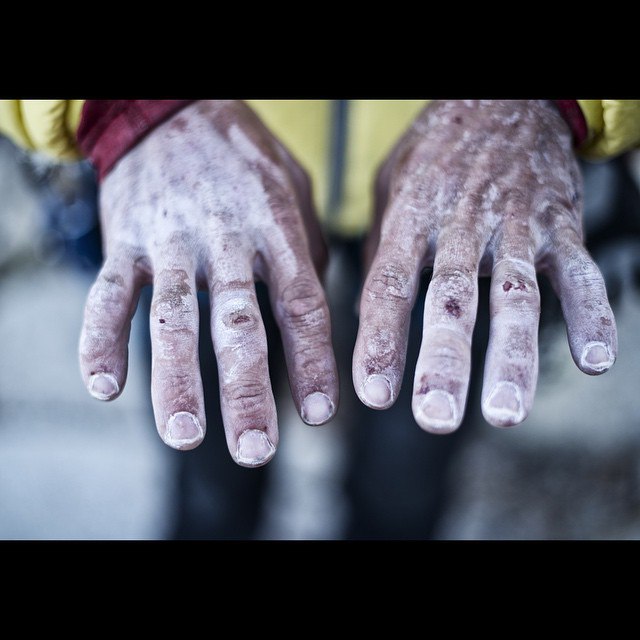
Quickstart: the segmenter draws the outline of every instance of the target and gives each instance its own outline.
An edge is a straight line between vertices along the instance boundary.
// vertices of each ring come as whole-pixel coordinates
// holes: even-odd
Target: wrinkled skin
[[[410,313],[417,294],[420,275],[425,268],[434,268],[424,310],[423,338],[414,376],[412,408],[417,424],[431,433],[448,433],[458,428],[463,417],[469,383],[472,335],[478,302],[477,276],[491,276],[490,305],[491,322],[482,393],[482,412],[488,423],[504,427],[522,423],[532,408],[538,372],[538,324],[541,304],[535,272],[548,276],[562,304],[572,358],[584,373],[595,375],[610,369],[617,355],[617,340],[615,323],[600,272],[584,248],[582,225],[582,183],[568,127],[549,101],[434,101],[423,110],[381,168],[376,183],[376,217],[365,255],[370,266],[360,300],[360,325],[353,360],[353,380],[357,394],[366,405],[381,410],[393,405],[404,372]]]
[[[303,420],[311,425],[325,424],[334,414],[338,401],[338,381],[331,341],[329,312],[317,273],[327,256],[320,229],[312,207],[310,181],[303,170],[242,101],[199,101],[188,106],[153,131],[119,161],[101,184],[100,201],[105,262],[88,296],[80,343],[80,366],[86,386],[97,399],[112,400],[122,392],[126,376],[130,325],[142,285],[153,284],[150,324],[152,348],[152,399],[158,432],[165,442],[176,449],[193,449],[204,439],[206,421],[198,355],[198,289],[209,289],[211,309],[211,331],[219,372],[221,406],[228,447],[237,464],[249,467],[261,466],[273,457],[278,441],[277,415],[267,365],[267,340],[256,297],[254,281],[266,281],[274,314],[281,330],[293,398]]]

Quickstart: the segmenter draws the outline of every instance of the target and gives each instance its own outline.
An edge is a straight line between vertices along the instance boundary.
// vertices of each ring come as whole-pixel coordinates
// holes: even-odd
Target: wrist
[[[117,162],[124,155],[157,126],[193,101],[194,100],[85,100],[77,133],[78,145],[83,153],[93,164],[101,181]]]

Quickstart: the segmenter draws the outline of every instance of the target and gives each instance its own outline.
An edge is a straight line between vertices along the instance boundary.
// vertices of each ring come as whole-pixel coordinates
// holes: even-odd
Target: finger
[[[603,277],[599,269],[578,237],[567,232],[564,240],[559,246],[549,274],[551,281],[560,300],[566,324],[569,344],[572,356],[579,369],[590,375],[599,375],[611,368],[617,356],[618,343],[615,319],[609,303]]]
[[[427,247],[428,238],[426,233],[419,232],[410,223],[410,215],[396,215],[390,210],[383,225],[379,246],[363,287],[360,302],[360,319],[358,333],[354,350],[352,371],[354,387],[359,398],[366,405],[375,409],[386,409],[393,404],[400,390],[405,364],[411,313],[419,286],[422,263]]]
[[[113,400],[122,392],[126,380],[128,364],[128,343],[132,319],[138,302],[141,284],[130,259],[123,256],[116,256],[106,260],[89,292],[85,308],[79,344],[80,367],[84,382],[92,396],[100,400]]]
[[[422,342],[416,366],[412,403],[413,414],[419,426],[429,432],[439,434],[450,433],[459,427],[463,417],[468,392],[471,362],[471,345],[478,304],[478,266],[484,245],[481,235],[462,228],[458,224],[449,226],[441,232],[438,242],[432,278],[426,296],[424,313]]]
[[[335,413],[339,397],[337,368],[332,344],[330,315],[324,292],[309,258],[299,254],[296,261],[298,267],[293,274],[287,264],[275,259],[271,266],[268,277],[271,305],[281,334],[293,400],[302,420],[310,425],[320,425],[329,421]]]
[[[240,466],[257,467],[265,464],[274,456],[278,440],[277,413],[269,376],[267,339],[257,300],[251,268],[248,264],[243,268],[228,269],[222,278],[211,268],[209,272],[211,311],[211,333],[218,366],[222,415],[228,447],[233,458]]]
[[[482,409],[485,419],[494,426],[506,427],[516,425],[525,419],[532,408],[538,376],[538,328],[540,312],[540,297],[533,260],[534,248],[528,230],[521,229],[517,232],[505,231],[505,239],[498,250],[493,268],[490,292],[490,332],[485,363],[482,397]]]
[[[195,448],[203,441],[206,428],[203,393],[198,354],[199,319],[195,277],[195,271],[191,265],[176,265],[160,262],[154,266],[153,294],[150,315],[150,328],[152,352],[152,400],[157,429],[164,442],[172,448],[186,450]]]

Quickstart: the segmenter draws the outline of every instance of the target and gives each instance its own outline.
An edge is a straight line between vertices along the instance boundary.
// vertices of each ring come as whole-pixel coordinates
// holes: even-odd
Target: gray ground
[[[153,425],[142,361],[144,318],[135,318],[128,385],[118,402],[104,404],[92,399],[83,389],[75,356],[83,303],[91,279],[42,255],[35,249],[42,226],[38,200],[27,186],[9,145],[0,140],[0,399],[0,539],[161,539],[168,534],[174,485],[171,463]],[[551,344],[541,362],[541,374],[534,412],[523,426],[506,432],[484,425],[461,451],[450,477],[451,503],[438,535],[443,539],[640,538],[640,350],[640,299],[631,286],[633,260],[640,247],[630,243],[603,257],[603,268],[615,268],[626,277],[621,306],[616,315],[620,334],[620,358],[611,372],[596,379],[580,373],[571,362],[562,326],[542,338]],[[344,469],[339,418],[327,429],[306,429],[290,407],[282,417],[282,439],[260,536],[267,538],[339,538],[348,506],[339,487]],[[303,458],[294,455],[300,450],[314,453]],[[339,286],[339,278],[330,278],[330,286]]]

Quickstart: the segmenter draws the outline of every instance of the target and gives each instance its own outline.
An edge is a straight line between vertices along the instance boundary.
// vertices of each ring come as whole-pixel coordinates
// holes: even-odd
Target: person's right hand
[[[100,203],[106,261],[88,297],[80,344],[80,365],[85,384],[93,396],[104,401],[116,398],[125,385],[130,324],[142,285],[154,284],[150,322],[152,349],[152,397],[157,429],[166,444],[177,449],[193,449],[205,436],[204,400],[198,358],[198,289],[209,289],[211,308],[211,331],[219,372],[221,408],[229,451],[238,464],[249,467],[261,466],[273,457],[278,441],[276,408],[268,374],[267,341],[253,281],[260,278],[268,284],[272,308],[282,334],[293,399],[304,422],[320,426],[334,415],[338,401],[338,380],[331,340],[329,311],[316,270],[327,257],[322,235],[313,210],[310,183],[307,174],[242,101],[198,101],[185,108],[150,133],[118,162],[101,184]]]

